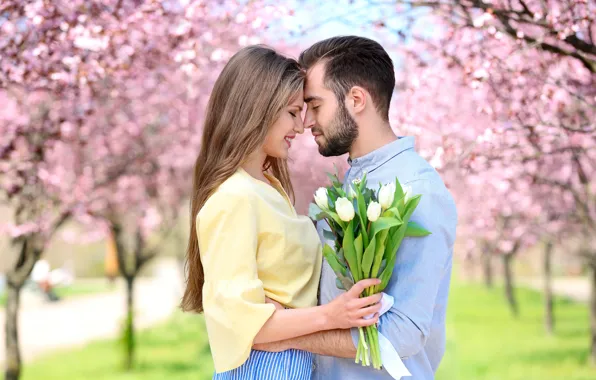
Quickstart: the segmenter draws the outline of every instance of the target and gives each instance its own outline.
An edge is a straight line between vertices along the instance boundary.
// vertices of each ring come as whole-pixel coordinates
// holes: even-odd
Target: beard
[[[323,157],[339,156],[348,153],[354,141],[358,136],[358,128],[356,122],[348,112],[344,104],[340,103],[337,111],[328,129],[330,131],[328,135],[324,135],[326,142],[325,144],[319,145],[319,152]]]

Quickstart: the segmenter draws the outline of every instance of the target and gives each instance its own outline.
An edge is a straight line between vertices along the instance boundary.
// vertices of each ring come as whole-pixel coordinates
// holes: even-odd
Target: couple
[[[216,81],[207,109],[201,149],[195,165],[192,201],[192,224],[187,256],[187,287],[181,304],[185,311],[204,312],[209,340],[216,371],[213,379],[392,379],[386,371],[354,363],[359,336],[357,327],[379,323],[379,330],[388,340],[416,380],[432,380],[445,349],[445,316],[452,265],[452,255],[457,219],[454,201],[436,171],[414,151],[414,137],[397,138],[390,127],[388,113],[395,82],[393,64],[386,51],[376,42],[362,37],[348,36],[324,40],[303,51],[298,62],[265,47],[252,46],[235,53]],[[425,238],[403,239],[391,281],[385,291],[395,298],[395,304],[380,317],[381,295],[359,298],[364,289],[378,283],[373,279],[360,281],[347,292],[337,290],[335,273],[322,258],[320,237],[325,227],[321,222],[316,229],[307,217],[297,215],[292,203],[293,195],[287,163],[288,152],[296,135],[310,128],[322,156],[349,155],[350,168],[345,177],[346,185],[366,174],[371,188],[398,179],[423,197],[412,218],[433,233]],[[307,108],[303,120],[301,115],[305,104]]]

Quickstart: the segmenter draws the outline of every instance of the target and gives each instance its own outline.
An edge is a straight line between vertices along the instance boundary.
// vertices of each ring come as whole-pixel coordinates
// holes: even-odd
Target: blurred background
[[[390,122],[398,135],[416,135],[417,149],[441,174],[457,201],[459,218],[455,268],[449,304],[447,351],[436,378],[440,380],[596,379],[596,29],[594,0],[399,0],[395,1],[139,0],[5,0],[0,3],[0,324],[0,364],[6,380],[27,379],[210,379],[213,369],[202,316],[183,314],[177,309],[183,288],[183,261],[189,230],[189,197],[193,167],[200,144],[201,122],[211,86],[227,59],[244,45],[264,43],[294,57],[315,41],[336,35],[355,34],[379,40],[394,60],[397,78]],[[297,209],[304,214],[316,188],[326,183],[326,172],[347,168],[346,157],[327,159],[319,157],[309,131],[294,144],[291,161]]]

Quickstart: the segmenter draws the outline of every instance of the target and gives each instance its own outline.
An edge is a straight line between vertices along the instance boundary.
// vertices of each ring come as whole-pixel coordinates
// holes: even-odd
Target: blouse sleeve
[[[201,259],[205,276],[203,291],[203,304],[208,336],[216,372],[221,373],[241,366],[249,356],[254,338],[275,310],[274,305],[265,303],[265,295],[263,284],[258,277],[256,258],[258,242],[258,206],[245,196],[238,194],[230,194],[214,193],[206,203],[197,216],[197,230]]]

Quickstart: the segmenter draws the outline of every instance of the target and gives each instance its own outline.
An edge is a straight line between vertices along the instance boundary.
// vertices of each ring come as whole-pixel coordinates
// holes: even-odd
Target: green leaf
[[[384,271],[383,271],[379,277],[380,281],[381,279],[381,284],[374,287],[374,291],[378,293],[378,292],[382,292],[387,286],[390,280],[393,270],[388,264]]]
[[[336,186],[338,183],[341,187],[341,184],[337,175],[336,174],[326,173],[331,182],[333,186]]]
[[[383,261],[387,264],[384,269],[380,270],[381,275],[378,277],[381,279],[382,283],[374,288],[375,292],[379,292],[385,289],[391,277],[396,260],[397,254],[398,249],[403,239],[404,235],[407,225],[403,224],[396,228],[389,231],[388,240],[386,244]]]
[[[383,212],[382,217],[392,217],[402,221],[402,218],[397,207],[393,207],[388,209]]]
[[[339,277],[336,277],[336,287],[341,290],[347,290],[345,286],[342,283]]]
[[[370,278],[370,272],[376,250],[376,239],[372,239],[364,252],[362,262],[362,269],[363,279]]]
[[[372,267],[370,274],[371,278],[376,278],[379,273],[379,269],[384,258],[386,242],[389,231],[389,229],[385,229],[376,235],[376,243],[375,254]]]
[[[346,197],[346,193],[343,189],[342,185],[340,184],[338,184],[333,186],[333,189],[336,196],[336,199],[340,197]]]
[[[358,185],[360,192],[363,192],[367,187],[367,173],[365,172],[359,184]]]
[[[349,290],[354,285],[354,281],[347,275],[346,276],[342,275],[338,275],[336,279],[336,286],[338,281],[340,282],[343,287],[344,290]],[[343,288],[338,287],[340,286],[337,287],[341,289]]]
[[[353,198],[351,202],[352,202],[352,205],[355,211],[356,215],[360,217],[361,213],[361,209],[360,209],[358,201],[358,197],[357,196]]]
[[[342,246],[344,250],[344,254],[345,258],[353,277],[356,282],[360,280],[360,275],[359,266],[356,260],[356,254],[354,238],[353,232],[354,226],[354,220],[352,220],[345,231],[345,235],[344,237]]]
[[[314,221],[318,221],[324,218],[325,217],[324,212],[321,208],[320,208],[314,203],[310,203],[309,205],[308,214],[309,218]]]
[[[341,228],[337,229],[334,226],[335,231],[339,231],[344,229],[345,227],[345,222],[344,222],[340,219],[338,214],[333,211],[329,210],[323,212],[325,213],[327,218],[332,219],[332,221],[336,223],[336,225],[340,227]]]
[[[333,232],[326,229],[323,229],[323,237],[328,240],[330,240],[332,241],[336,239],[336,237],[334,233]]]
[[[393,255],[396,255],[397,251],[398,250],[402,240],[405,235],[405,231],[408,225],[403,224],[397,228],[391,230],[388,236],[388,240],[386,245],[386,249],[384,257],[386,260],[390,260]]]
[[[354,242],[356,254],[357,263],[359,264],[359,267],[361,266],[363,255],[363,247],[362,232],[360,232]],[[361,273],[361,268],[360,268],[359,269],[359,273]]]
[[[396,218],[392,217],[381,217],[372,223],[371,227],[370,236],[371,240],[374,239],[375,235],[379,232],[402,224],[402,221]]]
[[[399,204],[397,203],[404,198],[404,192],[400,182],[398,178],[396,176],[395,183],[395,189],[393,201],[391,207],[395,207]]]
[[[339,248],[339,250],[337,250],[337,254],[336,256],[341,265],[345,267],[347,263],[346,264],[344,252],[343,248]]]
[[[405,232],[405,236],[410,237],[420,237],[427,236],[431,234],[431,232],[427,230],[419,224],[415,222],[412,221],[408,222],[407,227]]]
[[[367,246],[369,244],[369,240],[367,230],[367,225],[368,221],[366,213],[366,203],[363,195],[358,186],[357,185],[356,194],[357,194],[358,214],[361,224],[362,228],[362,232],[363,246]]]
[[[419,194],[418,194],[409,199],[405,206],[404,219],[410,220],[409,219],[417,207],[421,199],[421,195]]]
[[[336,201],[338,198],[336,194],[331,192],[329,192],[328,197],[328,201],[329,209],[331,210],[335,210],[335,205]]]
[[[347,273],[346,268],[341,265],[338,260],[336,254],[333,250],[329,245],[325,244],[323,248],[323,254],[325,258],[331,267],[338,277],[341,275],[345,276]]]
[[[387,260],[385,259],[383,259],[381,263],[381,265],[379,269],[379,272],[377,273],[383,273],[383,272],[385,269],[387,265]]]
[[[378,198],[373,190],[369,188],[367,188],[362,191],[363,195],[366,202],[366,204],[370,204],[371,201],[377,201],[378,203]]]

